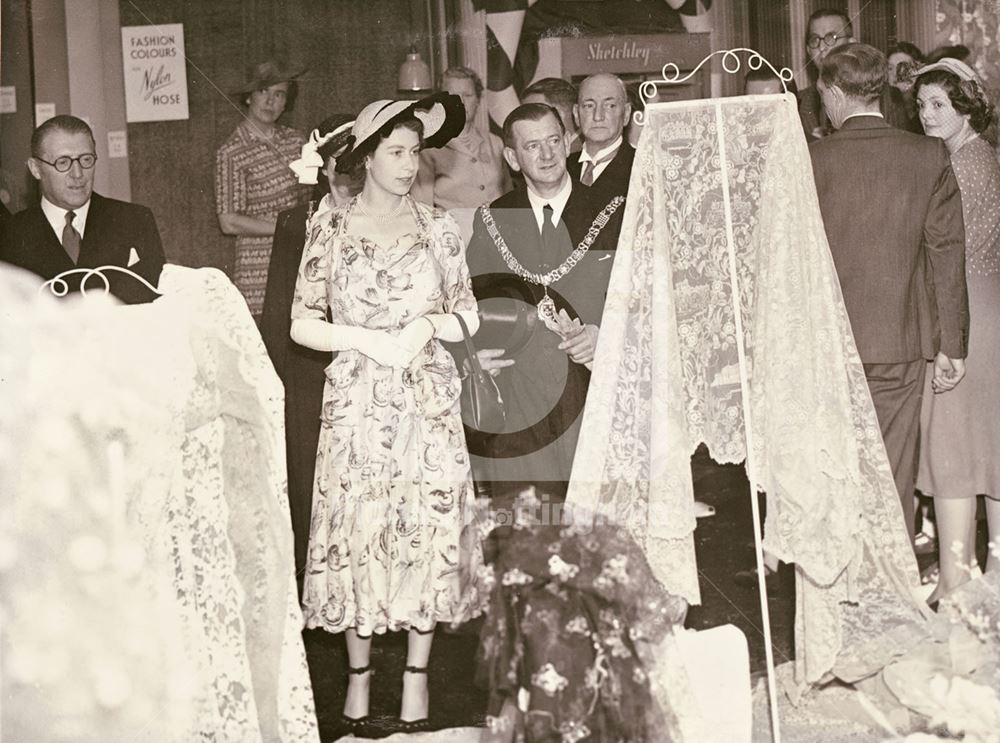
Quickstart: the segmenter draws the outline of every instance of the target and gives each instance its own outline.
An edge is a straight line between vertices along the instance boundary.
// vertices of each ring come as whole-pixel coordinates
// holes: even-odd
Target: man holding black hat
[[[566,168],[567,135],[557,111],[544,103],[528,103],[515,108],[504,123],[504,156],[511,168],[523,174],[526,185],[507,194],[477,212],[467,257],[483,322],[476,339],[481,364],[494,375],[508,412],[503,431],[469,432],[470,453],[479,457],[477,472],[491,481],[494,495],[534,484],[560,502],[565,498],[616,245],[624,212],[624,196],[616,196],[597,206],[570,178]]]

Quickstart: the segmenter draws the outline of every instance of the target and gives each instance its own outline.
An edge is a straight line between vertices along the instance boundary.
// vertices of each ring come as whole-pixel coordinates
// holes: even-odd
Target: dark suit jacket
[[[38,204],[21,211],[5,222],[0,245],[0,259],[31,271],[46,280],[73,268],[93,268],[104,265],[127,267],[156,287],[165,259],[159,233],[152,212],[144,206],[107,198],[93,192],[85,228],[78,263],[72,262]],[[152,301],[158,296],[133,278],[116,272],[108,272],[111,292],[123,302],[130,304]],[[70,292],[79,291],[80,275],[67,278]],[[86,286],[99,291],[103,283],[92,277]],[[129,266],[130,253],[134,249],[139,261]]]
[[[288,480],[288,492],[295,543],[294,547],[297,575],[301,576],[305,567],[322,403],[325,381],[325,370],[333,355],[302,347],[290,338],[290,313],[298,271],[305,244],[308,205],[301,205],[278,214],[270,261],[260,329],[268,353],[285,388],[286,458]]]
[[[530,455],[546,473],[543,481],[568,481],[590,374],[584,366],[575,363],[557,347],[562,339],[537,321],[526,344],[511,355],[516,365],[502,370],[496,379],[508,411],[507,424],[502,434],[479,438],[470,435],[470,451],[496,460],[491,479],[505,481],[516,480],[502,460]],[[558,267],[582,240],[601,208],[592,208],[589,195],[575,184],[561,219],[556,245],[547,254],[524,187],[508,193],[490,204],[492,215],[511,252],[526,270],[542,273]],[[558,306],[585,324],[600,324],[615,251],[625,209],[621,204],[582,260],[548,291]],[[467,259],[474,281],[482,313],[497,285],[514,284],[536,304],[543,296],[543,288],[517,277],[506,265],[486,229],[481,210],[476,213]]]
[[[902,130],[920,134],[923,132],[919,119],[908,104],[904,95],[894,86],[885,83],[880,100],[880,110],[888,123],[892,126]],[[813,85],[802,90],[798,97],[800,118],[808,141],[815,141],[814,129],[819,128],[828,134],[833,131],[817,88]]]
[[[635,149],[624,139],[615,156],[590,187],[581,185],[582,165],[579,161],[579,154],[570,156],[567,161],[567,168],[574,183],[574,188],[579,188],[589,195],[591,205],[599,211],[613,196],[627,194],[635,153]]]
[[[863,363],[898,363],[933,357],[938,350],[953,358],[966,357],[969,317],[965,270],[965,238],[960,195],[946,147],[940,139],[903,132],[874,117],[849,118],[841,130],[810,145],[816,187],[824,223],[858,349]]]

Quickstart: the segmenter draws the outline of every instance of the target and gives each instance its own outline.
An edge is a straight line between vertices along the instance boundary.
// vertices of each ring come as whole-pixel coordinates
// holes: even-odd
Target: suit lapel
[[[106,201],[98,193],[93,193],[87,219],[78,265],[88,267],[95,267],[106,264],[115,263],[108,254],[111,247],[105,243],[108,232]]]
[[[604,186],[620,178],[623,170],[628,166],[629,155],[632,148],[624,138],[621,144],[616,151],[613,158],[609,161],[604,169],[589,187],[581,184],[579,180],[582,175],[582,166],[577,162],[578,171],[575,185],[586,189]]]
[[[522,266],[531,272],[539,270],[542,252],[541,237],[525,187],[514,192],[511,205],[494,215],[508,248]]]
[[[584,224],[587,219],[587,214],[591,207],[585,188],[574,182],[572,191],[562,215],[562,220],[568,230],[571,241],[575,245],[581,241],[589,224]]]
[[[608,180],[605,181],[606,184],[623,184],[624,187],[620,194],[624,196],[629,184],[629,178],[634,158],[634,149],[626,141],[622,143],[615,157],[609,164],[602,176],[608,176]],[[613,195],[619,194],[608,191]]]
[[[30,209],[30,227],[28,231],[32,237],[32,244],[27,245],[27,249],[33,252],[37,251],[36,255],[30,257],[31,264],[39,266],[41,275],[50,278],[75,267],[62,245],[60,239],[55,233],[39,204]]]

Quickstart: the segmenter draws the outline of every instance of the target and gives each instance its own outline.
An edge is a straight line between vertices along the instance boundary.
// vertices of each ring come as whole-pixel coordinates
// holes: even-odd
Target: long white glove
[[[463,335],[458,321],[455,315],[461,314],[466,323],[470,335],[475,335],[479,327],[479,317],[476,310],[462,310],[454,313],[444,314],[432,314],[423,316],[432,322],[435,330],[433,337],[450,342],[459,342],[463,340]]]
[[[312,349],[326,351],[356,350],[384,366],[397,367],[406,367],[431,339],[434,331],[434,324],[425,317],[419,317],[407,325],[397,334],[354,326],[335,324],[317,319],[297,319],[292,322],[290,334],[295,342]]]
[[[435,326],[428,316],[420,316],[403,327],[395,337],[401,353],[406,360],[406,366],[421,351],[434,336]]]
[[[393,367],[407,366],[413,355],[407,358],[396,338],[388,332],[353,326],[335,324],[319,319],[294,319],[291,325],[290,334],[293,340],[303,346],[320,351],[333,351],[356,350],[382,365]]]

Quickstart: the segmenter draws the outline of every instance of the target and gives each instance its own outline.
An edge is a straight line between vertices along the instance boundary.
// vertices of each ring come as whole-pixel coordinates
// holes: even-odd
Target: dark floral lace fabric
[[[669,713],[653,703],[648,673],[637,651],[637,643],[659,641],[672,626],[682,623],[687,604],[666,592],[654,578],[640,548],[619,527],[588,524],[584,526],[519,525],[502,528],[495,562],[488,618],[482,630],[478,662],[478,683],[490,689],[489,724],[502,740],[571,743],[582,741],[660,741],[672,739],[663,728],[669,725]]]

